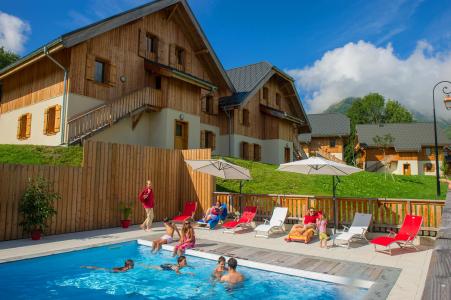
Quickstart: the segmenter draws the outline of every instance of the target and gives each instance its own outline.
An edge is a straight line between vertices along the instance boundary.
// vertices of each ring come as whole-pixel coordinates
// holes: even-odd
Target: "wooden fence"
[[[210,204],[211,195],[214,190],[214,179],[210,176],[188,170],[183,159],[206,159],[211,157],[211,150],[169,150],[133,145],[112,144],[99,142],[85,142],[84,147],[83,167],[32,165],[14,165],[4,164],[0,165],[0,240],[9,240],[25,237],[19,224],[21,219],[18,213],[19,201],[25,190],[29,178],[41,176],[51,182],[51,188],[62,196],[61,200],[56,202],[57,215],[52,218],[47,234],[58,234],[119,226],[120,215],[119,206],[120,201],[133,203],[132,222],[136,224],[143,221],[144,212],[140,203],[136,196],[148,177],[153,181],[156,201],[155,212],[155,220],[162,220],[165,216],[172,217],[180,212],[185,201],[198,200],[199,213]]]
[[[338,225],[347,225],[351,224],[355,213],[371,213],[373,217],[372,230],[377,231],[385,231],[389,229],[395,230],[401,225],[406,214],[422,215],[424,219],[422,229],[424,235],[434,235],[442,221],[442,213],[445,202],[444,200],[429,200],[370,198],[364,198],[338,197],[337,200]],[[288,207],[288,212],[287,223],[292,223],[297,222],[303,218],[307,208],[313,207],[322,211],[327,215],[330,224],[333,224],[334,217],[333,206],[333,198],[325,196],[277,195],[239,194],[216,192],[215,198],[227,204],[229,212],[241,211],[246,206],[258,206],[256,220],[261,220],[265,218],[270,218],[273,210],[275,206],[279,206]]]

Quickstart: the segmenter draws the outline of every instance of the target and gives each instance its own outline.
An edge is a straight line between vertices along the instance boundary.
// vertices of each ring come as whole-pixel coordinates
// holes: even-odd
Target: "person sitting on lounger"
[[[308,228],[316,229],[316,221],[320,214],[317,212],[312,208],[310,208],[307,212],[303,220],[303,224],[297,224],[293,226],[290,232],[291,233],[297,232],[302,235]]]
[[[152,244],[152,253],[154,253],[158,252],[161,248],[163,244],[168,244],[173,242],[174,231],[175,233],[176,231],[180,239],[181,235],[178,229],[175,224],[170,221],[169,218],[165,218],[164,221],[164,225],[166,232],[165,234],[158,239],[153,241]]]
[[[181,237],[179,243],[179,244],[174,247],[173,256],[177,255],[180,256],[184,253],[186,249],[194,248],[195,244],[195,235],[194,230],[189,221],[185,221],[183,226],[182,228]]]
[[[101,270],[115,272],[125,272],[134,268],[134,261],[130,259],[128,259],[124,262],[124,266],[120,267],[115,267],[111,269],[93,266],[81,266],[81,268],[91,269],[96,270]]]
[[[218,262],[213,274],[214,279],[220,280],[224,273],[227,269],[225,265],[226,265],[226,261],[225,257],[221,256],[218,258]]]
[[[244,276],[236,270],[237,266],[237,260],[234,258],[230,258],[227,263],[228,267],[228,273],[222,276],[221,279],[222,282],[226,282],[232,284],[236,284],[241,282],[244,280]]]
[[[204,223],[208,223],[211,220],[218,220],[221,214],[221,202],[217,200],[216,204],[207,210],[204,217],[201,221]]]
[[[154,266],[140,265],[143,267],[148,269],[152,269],[164,271],[173,271],[177,273],[177,274],[181,274],[180,270],[185,267],[187,266],[187,260],[185,256],[179,256],[177,260],[177,264],[173,264],[169,263],[162,264],[158,266]],[[187,274],[191,274],[193,273],[189,273]]]

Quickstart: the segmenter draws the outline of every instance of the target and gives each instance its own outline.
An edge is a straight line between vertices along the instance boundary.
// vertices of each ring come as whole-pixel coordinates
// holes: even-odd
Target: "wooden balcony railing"
[[[157,108],[163,107],[163,99],[161,91],[148,87],[142,89],[131,93],[118,99],[88,111],[75,117],[68,121],[68,143],[72,144],[87,136],[91,135],[105,127],[110,126],[124,117],[145,106]]]

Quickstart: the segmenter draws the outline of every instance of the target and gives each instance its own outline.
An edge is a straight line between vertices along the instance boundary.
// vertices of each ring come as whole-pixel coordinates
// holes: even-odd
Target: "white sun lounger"
[[[349,248],[351,242],[355,239],[363,239],[368,241],[365,235],[371,222],[372,216],[371,214],[356,213],[353,220],[352,225],[349,227],[345,226],[345,231],[337,235],[334,239],[334,241],[339,240],[347,242],[347,244],[336,244],[340,246]]]
[[[288,212],[288,208],[284,207],[275,207],[272,215],[271,220],[269,220],[265,219],[265,222],[255,228],[256,235],[254,236],[259,237],[263,237],[268,238],[271,232],[275,230],[284,231],[284,222]]]

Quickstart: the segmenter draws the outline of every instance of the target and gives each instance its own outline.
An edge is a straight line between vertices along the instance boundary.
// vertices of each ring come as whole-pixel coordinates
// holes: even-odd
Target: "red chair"
[[[245,206],[243,213],[239,219],[233,221],[229,221],[223,224],[222,227],[225,228],[223,233],[235,233],[235,229],[242,227],[242,228],[250,225],[254,218],[256,214],[257,208],[256,206],[247,206],[246,208]]]
[[[421,227],[423,221],[423,217],[421,216],[406,215],[403,223],[398,233],[392,231],[386,236],[376,238],[370,241],[374,245],[375,251],[378,251],[375,246],[378,245],[383,246],[389,248],[384,250],[378,250],[381,252],[392,254],[391,251],[391,245],[395,243],[399,245],[400,248],[412,247],[418,250],[416,246],[413,243]]]
[[[197,208],[197,202],[193,201],[191,202],[186,202],[184,206],[184,209],[182,214],[173,218],[172,221],[175,223],[182,223],[186,221],[186,220],[193,219],[194,217],[195,212]]]

